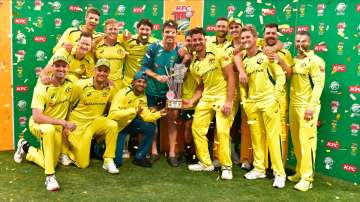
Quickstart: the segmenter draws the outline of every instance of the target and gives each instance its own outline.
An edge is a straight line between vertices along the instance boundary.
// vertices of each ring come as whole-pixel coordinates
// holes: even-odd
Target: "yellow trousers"
[[[33,121],[33,119],[30,119],[29,124],[30,132],[35,136],[40,139],[41,143],[41,147],[42,148],[38,149],[34,147],[30,147],[26,157],[27,160],[33,162],[41,167],[45,169],[45,174],[48,175],[54,174],[58,159],[60,155],[62,142],[62,126],[57,125],[45,124],[38,124]]]
[[[248,119],[244,110],[242,106],[241,109],[241,120],[240,133],[241,137],[240,148],[240,162],[242,163],[247,162],[251,164],[253,161],[253,151],[252,147],[250,129],[248,123]]]
[[[247,115],[251,133],[251,139],[252,143],[254,160],[253,165],[255,170],[265,173],[266,166],[267,150],[267,145],[270,152],[270,156],[272,163],[272,167],[275,175],[285,176],[285,173],[281,157],[281,150],[280,146],[281,138],[281,128],[279,107],[279,103],[271,100],[267,100],[269,101],[255,102],[257,103],[247,102],[244,105],[244,109]]]
[[[94,138],[100,141],[105,137],[105,141],[106,149],[103,158],[111,158],[111,159],[115,158],[115,153],[117,138],[118,133],[117,122],[109,119],[105,117],[99,117],[92,121],[91,123],[82,125],[83,126],[77,126],[76,130],[69,134],[68,139],[70,146],[69,150],[68,155],[74,162],[76,166],[80,168],[84,168],[88,167],[90,160],[90,152],[91,142],[93,138]]]
[[[193,120],[192,129],[193,136],[196,147],[196,153],[199,160],[204,164],[208,166],[212,164],[208,148],[208,140],[206,136],[208,131],[209,126],[214,116],[216,116],[216,127],[218,147],[217,149],[218,153],[218,158],[221,166],[228,167],[232,166],[230,151],[230,130],[234,117],[232,115],[225,117],[221,111],[223,101],[221,102],[205,101],[201,100],[196,106]]]
[[[296,173],[300,175],[302,179],[312,182],[314,173],[315,165],[315,160],[317,145],[317,123],[320,110],[320,106],[316,107],[312,120],[308,121],[304,119],[304,113],[306,109],[305,107],[298,107],[290,106],[290,111],[289,115],[291,136],[293,144],[295,156],[297,161],[296,168]]]

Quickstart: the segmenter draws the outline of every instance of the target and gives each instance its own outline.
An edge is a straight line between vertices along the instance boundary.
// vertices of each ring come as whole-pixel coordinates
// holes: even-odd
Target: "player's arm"
[[[292,57],[289,51],[286,51],[285,55],[282,57],[278,54],[283,54],[278,52],[276,55],[276,57],[275,61],[278,61],[278,63],[283,70],[286,74],[287,77],[290,77],[292,75],[292,71],[291,66],[292,68],[293,62]]]
[[[141,65],[141,70],[147,75],[152,78],[157,80],[162,83],[167,81],[168,80],[167,76],[163,75],[160,75],[154,72],[151,68],[154,62],[154,58],[156,55],[155,50],[152,49],[156,49],[157,44],[155,43],[154,43],[150,45],[145,54],[143,61]]]
[[[272,62],[273,63],[269,63],[269,66],[273,75],[275,76],[275,98],[278,100],[283,90],[283,86],[285,85],[286,79],[284,72],[281,67],[277,64]]]
[[[242,58],[242,54],[243,53],[239,52],[235,55],[234,54],[233,61],[239,73],[239,79],[240,83],[244,84],[248,82],[248,78],[244,69],[243,64]]]
[[[194,94],[191,99],[183,99],[183,108],[189,108],[194,106],[200,99],[202,95],[203,89],[204,89],[203,84],[201,81],[197,86]]]
[[[309,106],[307,107],[311,108],[320,104],[320,97],[322,93],[324,85],[325,79],[325,62],[321,59],[320,58],[311,66],[310,71],[310,76],[312,80],[314,85],[312,91]]]
[[[123,95],[123,91],[119,91],[115,96],[111,104],[109,112],[108,117],[109,118],[116,121],[132,120],[137,114],[139,109],[135,107],[131,107],[127,106],[126,97],[126,95]]]
[[[222,111],[226,116],[230,115],[233,104],[233,102],[235,94],[235,81],[233,68],[232,64],[228,64],[223,68],[223,72],[226,80],[227,82],[227,94],[225,102],[223,106]]]
[[[70,32],[74,29],[70,28],[68,28],[63,34],[60,39],[56,45],[53,49],[53,53],[54,53],[59,49],[62,47],[66,48],[64,49],[70,49],[71,51],[70,45],[72,44],[73,47],[73,45],[70,41],[69,36],[70,36]]]

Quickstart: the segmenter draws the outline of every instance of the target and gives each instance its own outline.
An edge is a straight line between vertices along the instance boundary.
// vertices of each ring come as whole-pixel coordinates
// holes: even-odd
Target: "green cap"
[[[96,68],[100,67],[101,66],[105,66],[109,68],[110,68],[110,64],[108,60],[106,59],[99,59],[96,64],[95,67]]]
[[[57,54],[59,55],[54,55],[53,60],[53,64],[58,61],[63,61],[67,63],[68,65],[69,63],[68,58],[63,55]]]

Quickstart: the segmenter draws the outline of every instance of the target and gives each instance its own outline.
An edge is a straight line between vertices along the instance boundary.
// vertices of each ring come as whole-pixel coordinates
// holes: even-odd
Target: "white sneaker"
[[[247,162],[245,162],[241,164],[241,169],[244,170],[250,170],[251,169],[251,165]]]
[[[55,176],[56,175],[50,175],[46,177],[45,184],[47,190],[50,191],[58,191],[60,188]]]
[[[214,169],[214,165],[207,166],[202,163],[200,161],[196,164],[194,164],[188,165],[188,169],[192,171],[213,171]]]
[[[17,163],[21,163],[23,160],[25,156],[25,152],[23,148],[23,146],[27,143],[28,143],[25,139],[21,138],[20,138],[17,144],[17,148],[15,152],[14,157],[13,157],[15,162]]]
[[[273,187],[276,188],[280,188],[280,189],[285,187],[286,176],[283,176],[275,175],[274,181],[273,183]]]
[[[69,166],[71,164],[73,164],[73,161],[65,154],[61,154],[59,158],[58,163],[62,164],[60,165]]]
[[[260,172],[253,169],[254,170],[252,170],[248,172],[244,175],[245,178],[251,180],[263,178],[267,177],[266,176],[263,172]]]
[[[108,161],[106,164],[105,161],[102,167],[110,173],[113,174],[118,174],[119,172],[119,171],[116,166],[114,162],[115,161]]]
[[[232,180],[233,178],[232,170],[230,169],[223,169],[221,175],[221,179],[226,180]]]
[[[308,191],[308,190],[313,188],[312,182],[301,179],[301,180],[293,187],[297,190],[305,192]]]
[[[219,160],[215,159],[216,160],[213,160],[212,164],[214,167],[215,168],[219,168],[221,166]]]

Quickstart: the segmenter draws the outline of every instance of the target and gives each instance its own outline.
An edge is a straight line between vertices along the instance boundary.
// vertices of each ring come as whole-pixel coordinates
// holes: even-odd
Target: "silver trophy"
[[[165,68],[168,79],[167,83],[169,88],[169,90],[166,94],[167,100],[167,107],[173,109],[181,109],[182,107],[182,86],[184,77],[187,70],[186,66],[183,64],[175,64],[169,71]]]

